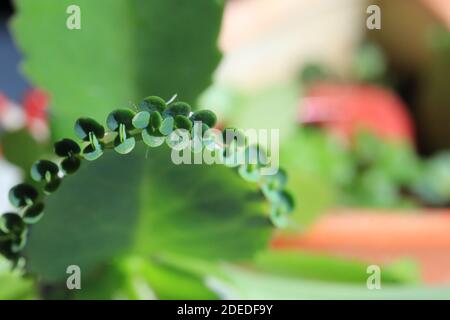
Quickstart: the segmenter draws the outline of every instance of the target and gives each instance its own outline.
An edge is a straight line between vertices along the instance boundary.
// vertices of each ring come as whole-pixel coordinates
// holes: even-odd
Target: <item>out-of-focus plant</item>
[[[50,160],[38,160],[31,168],[31,176],[34,181],[41,184],[39,189],[30,184],[23,183],[15,186],[9,192],[10,203],[19,211],[5,213],[0,216],[0,253],[17,264],[26,245],[29,228],[42,218],[45,210],[44,195],[50,195],[60,187],[62,179],[77,172],[81,165],[81,160],[93,161],[99,159],[106,150],[113,149],[119,154],[126,155],[135,149],[136,141],[142,141],[150,148],[160,147],[168,138],[173,149],[182,148],[185,152],[207,154],[218,159],[220,163],[232,168],[237,168],[237,171],[244,180],[255,183],[260,187],[260,191],[270,203],[270,210],[267,217],[276,226],[286,226],[289,221],[288,215],[294,209],[294,201],[290,193],[284,190],[287,180],[286,173],[281,169],[275,174],[267,176],[262,174],[267,155],[259,145],[246,145],[246,137],[235,129],[226,129],[217,137],[213,138],[211,129],[216,125],[217,119],[216,115],[208,110],[191,111],[190,105],[184,102],[165,101],[158,96],[149,96],[140,103],[138,112],[128,109],[115,110],[109,114],[106,121],[109,132],[92,118],[79,118],[75,125],[75,133],[82,142],[82,147],[76,142],[70,139],[63,139],[54,144],[55,155],[59,158],[57,163]],[[211,139],[206,138],[209,132]],[[189,140],[191,145],[185,145]],[[255,222],[259,219],[255,216]]]
[[[119,157],[109,152],[96,161],[82,166],[77,174],[61,184],[57,196],[49,198],[46,204],[46,218],[34,226],[25,251],[28,273],[39,275],[41,284],[55,288],[64,283],[66,266],[77,263],[87,278],[106,266],[110,260],[129,252],[147,258],[160,253],[173,252],[210,260],[247,260],[267,245],[271,229],[267,223],[258,222],[256,218],[267,209],[259,197],[252,196],[259,190],[226,168],[214,166],[177,166],[170,162],[168,150],[161,148],[151,153],[145,159],[145,151],[138,147],[135,153]],[[72,135],[72,126],[76,119],[87,115],[98,121],[112,110],[125,107],[149,93],[157,93],[168,99],[176,93],[191,102],[210,84],[211,76],[220,59],[217,42],[223,8],[223,2],[206,0],[185,1],[179,0],[141,0],[73,1],[45,0],[38,3],[27,0],[16,0],[18,13],[13,22],[14,35],[25,56],[23,68],[30,80],[49,93],[51,100],[49,119],[53,139],[58,140]],[[82,25],[80,30],[65,29],[65,11],[68,5],[79,5],[82,11]],[[83,288],[95,287],[95,282],[87,282]],[[173,286],[174,291],[186,289]]]
[[[30,278],[24,278],[23,271],[17,269],[11,272],[11,262],[6,259],[0,255],[0,283],[2,284],[0,287],[0,300],[4,300],[29,299],[34,299],[38,296],[36,291],[34,279]]]

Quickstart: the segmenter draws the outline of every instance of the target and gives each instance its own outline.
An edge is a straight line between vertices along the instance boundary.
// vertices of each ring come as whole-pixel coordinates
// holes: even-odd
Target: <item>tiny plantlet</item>
[[[190,105],[184,102],[176,102],[174,98],[167,102],[157,96],[150,96],[143,100],[136,111],[129,109],[114,110],[106,118],[106,128],[92,118],[81,118],[77,120],[74,127],[76,136],[81,140],[80,144],[70,139],[62,139],[54,144],[55,161],[46,159],[35,162],[31,169],[31,177],[38,183],[40,188],[24,183],[14,186],[9,193],[9,201],[18,210],[0,215],[0,253],[17,265],[27,241],[27,236],[31,227],[43,217],[45,209],[44,201],[46,196],[53,194],[60,186],[65,178],[76,173],[81,166],[83,160],[94,161],[101,157],[107,150],[113,150],[119,154],[129,154],[140,140],[150,148],[158,147],[175,131],[181,129],[187,134],[194,136],[194,121],[197,127],[200,122],[201,133],[206,133],[216,125],[217,117],[212,111],[204,110],[192,112]],[[294,209],[294,200],[290,193],[285,190],[287,179],[286,172],[281,169],[274,175],[260,174],[266,165],[265,151],[257,145],[246,146],[246,138],[239,130],[226,128],[221,134],[225,141],[214,150],[227,160],[233,158],[233,153],[241,152],[246,160],[243,164],[224,163],[233,169],[246,181],[257,184],[270,206],[266,217],[277,227],[287,226],[288,216]],[[204,139],[191,152],[197,152],[211,147],[211,139]],[[238,147],[243,147],[243,151],[238,151]]]

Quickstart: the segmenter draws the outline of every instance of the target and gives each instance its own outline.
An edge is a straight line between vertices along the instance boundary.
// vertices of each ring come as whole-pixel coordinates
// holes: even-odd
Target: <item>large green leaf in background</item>
[[[129,106],[132,102],[154,93],[168,99],[177,92],[183,100],[194,102],[197,97],[211,82],[211,76],[220,58],[216,43],[222,15],[222,5],[213,0],[99,0],[95,1],[85,0],[16,0],[18,14],[13,23],[13,33],[25,57],[23,68],[26,75],[36,85],[48,91],[52,100],[52,116],[53,136],[58,137],[72,135],[74,121],[79,117],[88,115],[102,121],[110,109]],[[65,14],[69,5],[79,5],[81,12],[81,30],[70,30],[65,26],[69,14]]]
[[[94,163],[85,163],[78,174],[65,180],[59,191],[49,199],[44,219],[33,228],[27,250],[30,270],[48,281],[63,280],[67,265],[80,264],[84,275],[97,271],[105,263],[116,255],[134,251],[148,256],[161,252],[187,253],[201,258],[216,259],[246,259],[267,243],[270,228],[261,218],[263,211],[261,200],[253,197],[254,187],[244,183],[231,169],[205,166],[173,166],[167,150],[150,150],[148,160],[143,149],[138,149],[125,158],[110,153]],[[13,25],[14,34],[25,56],[24,71],[34,84],[48,91],[52,99],[52,132],[55,137],[71,136],[75,119],[80,116],[91,116],[103,122],[110,110],[120,107],[126,107],[148,95],[156,94],[168,99],[176,92],[181,99],[191,102],[205,89],[220,58],[216,45],[219,28],[221,23],[222,5],[213,0],[98,0],[94,1],[80,0],[17,0],[18,14]],[[65,26],[67,15],[65,11],[70,3],[81,7],[81,30],[67,30]]]

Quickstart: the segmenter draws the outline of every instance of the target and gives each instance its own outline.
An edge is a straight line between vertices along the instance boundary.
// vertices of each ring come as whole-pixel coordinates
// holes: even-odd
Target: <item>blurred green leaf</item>
[[[425,162],[423,173],[415,187],[416,192],[425,200],[431,204],[444,206],[450,204],[450,152],[442,152],[435,155]]]
[[[279,133],[281,142],[286,141],[295,131],[297,124],[295,120],[300,93],[299,87],[297,83],[288,83],[262,89],[256,92],[241,92],[238,90],[228,88],[221,84],[215,83],[201,96],[200,103],[205,106],[221,115],[220,122],[224,122],[228,126],[243,129],[279,129]]]
[[[63,279],[67,265],[78,264],[87,276],[115,256],[134,251],[148,257],[160,252],[182,252],[209,259],[242,259],[251,257],[257,249],[265,246],[269,237],[270,227],[262,217],[263,209],[261,199],[254,196],[255,189],[243,182],[232,170],[225,168],[198,166],[174,166],[167,150],[149,150],[149,160],[145,159],[142,146],[125,157],[107,153],[95,163],[83,163],[78,175],[65,179],[59,192],[49,198],[45,217],[33,230],[26,252],[30,271],[52,281]],[[51,120],[53,137],[72,136],[73,124],[79,116],[89,116],[103,123],[109,111],[137,102],[145,96],[156,94],[168,99],[176,92],[183,100],[192,102],[210,82],[212,73],[220,60],[217,43],[223,8],[222,2],[207,0],[102,0],[98,1],[78,0],[45,0],[41,1],[17,0],[18,14],[13,24],[14,34],[25,56],[24,69],[32,81],[49,92],[52,99]],[[64,13],[69,4],[81,6],[81,30],[69,30],[64,27],[67,17]],[[152,274],[163,271],[154,269]]]
[[[264,248],[269,238],[271,227],[269,222],[264,216],[265,204],[258,192],[258,187],[241,179],[236,172],[224,166],[218,165],[174,165],[169,161],[169,151],[159,150],[151,153],[146,163],[144,176],[148,180],[141,192],[142,198],[142,213],[137,225],[136,244],[137,251],[142,253],[169,252],[211,259],[245,259],[251,257],[259,249]]]
[[[186,101],[195,101],[200,92],[210,84],[212,72],[220,60],[220,54],[216,46],[223,6],[218,1],[202,0],[185,1],[181,0],[44,0],[37,2],[33,0],[16,0],[17,14],[13,22],[13,32],[17,42],[25,57],[23,69],[32,82],[50,93],[52,105],[51,115],[52,133],[58,139],[72,134],[74,121],[81,116],[88,116],[103,122],[105,117],[111,110],[124,107],[148,95],[155,94],[168,99],[176,93]],[[81,12],[81,30],[66,29],[66,10],[69,5],[79,5]]]
[[[327,282],[339,282],[364,283],[368,278],[367,270],[368,264],[360,261],[339,258],[321,254],[296,251],[269,251],[259,254],[253,263],[259,270],[273,274],[290,277],[294,277],[312,280],[319,280]],[[392,284],[393,283],[405,283],[418,282],[420,278],[420,274],[414,264],[396,263],[396,264],[382,267],[382,283]]]
[[[19,167],[28,175],[32,164],[43,154],[48,153],[51,151],[48,143],[41,143],[35,140],[31,135],[29,131],[25,129],[21,129],[21,130],[9,132],[3,132],[0,136],[0,144],[2,147],[2,153],[5,159]]]
[[[414,285],[382,285],[381,290],[369,290],[366,285],[366,281],[363,281],[358,284],[329,283],[317,281],[304,280],[299,278],[277,275],[261,272],[256,272],[239,267],[229,266],[223,266],[222,271],[226,274],[226,278],[220,277],[210,277],[208,280],[209,286],[223,298],[232,299],[253,299],[257,300],[274,299],[287,299],[291,300],[302,299],[335,299],[339,300],[346,299],[358,300],[377,299],[450,299],[450,286],[434,287],[429,287]]]
[[[296,129],[298,130],[281,145],[280,161],[289,175],[288,188],[293,193],[296,200],[296,207],[294,213],[294,218],[303,226],[310,224],[320,215],[336,203],[338,194],[335,185],[336,181],[346,181],[351,178],[353,172],[347,157],[346,151],[321,132],[302,129]]]
[[[32,278],[24,278],[20,271],[16,270],[14,272],[11,268],[10,262],[6,260],[3,256],[0,256],[0,300],[13,300],[32,299],[36,299],[37,295],[35,285]]]
[[[251,258],[257,250],[265,247],[270,236],[271,226],[263,215],[265,208],[257,192],[257,187],[242,180],[234,171],[222,166],[178,166],[170,163],[170,153],[164,148],[151,150],[146,160],[142,148],[125,157],[109,152],[96,162],[84,163],[76,176],[65,179],[58,193],[48,199],[46,215],[33,229],[26,253],[29,260],[28,267],[33,273],[37,273],[47,280],[55,281],[64,278],[67,265],[77,264],[87,273],[98,265],[118,255],[133,252],[146,256],[169,252],[214,260],[226,259],[235,260]],[[111,183],[111,176],[115,178],[116,183]],[[125,162],[126,166],[118,165]]]
[[[141,300],[156,299],[214,299],[218,296],[207,288],[201,277],[187,270],[183,270],[163,262],[160,262],[156,259],[144,259],[138,256],[126,256],[117,258],[107,266],[90,275],[90,278],[85,280],[86,285],[79,291],[75,293],[75,299],[137,299]]]

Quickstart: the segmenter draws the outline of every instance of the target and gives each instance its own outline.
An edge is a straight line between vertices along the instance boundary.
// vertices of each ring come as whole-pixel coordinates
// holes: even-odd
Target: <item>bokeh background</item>
[[[132,106],[148,95],[158,95],[168,99],[174,94],[198,108],[209,108],[218,113],[221,127],[281,129],[280,163],[290,176],[288,186],[295,198],[296,208],[287,230],[277,230],[261,221],[269,210],[254,189],[226,168],[199,166],[174,166],[166,152],[139,150],[125,159],[110,154],[92,164],[84,164],[80,173],[66,180],[57,193],[50,197],[43,220],[32,229],[25,252],[26,267],[12,271],[8,262],[0,256],[0,299],[313,299],[450,299],[450,3],[445,0],[231,0],[227,1],[141,0],[15,0],[0,3],[0,212],[11,210],[7,197],[10,186],[28,179],[31,163],[50,154],[52,142],[65,137],[73,137],[73,123],[80,115],[103,121],[110,110]],[[82,290],[66,289],[66,267],[75,264],[82,268]],[[66,7],[72,4],[81,6],[81,30],[66,29]],[[381,266],[382,289],[370,291],[367,285],[369,265]],[[368,6],[375,4],[381,9],[381,30],[367,30]]]

